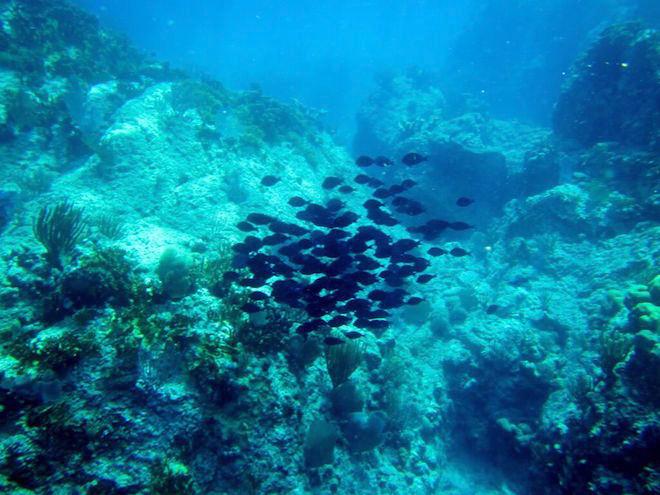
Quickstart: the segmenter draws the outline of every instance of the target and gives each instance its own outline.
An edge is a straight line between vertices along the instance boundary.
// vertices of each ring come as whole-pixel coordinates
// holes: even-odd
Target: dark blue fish
[[[372,193],[373,197],[380,199],[384,199],[389,197],[393,194],[391,193],[389,188],[382,188],[382,187],[377,189]]]
[[[383,279],[386,284],[391,287],[401,287],[405,282],[405,278],[397,275],[390,274],[390,275],[385,276]]]
[[[277,253],[290,258],[300,253],[301,249],[298,242],[293,242],[283,246],[278,249]]]
[[[416,280],[417,282],[421,284],[425,284],[427,283],[434,278],[435,278],[435,275],[427,274],[421,274],[423,275],[418,276]]]
[[[339,210],[344,207],[344,202],[337,198],[331,198],[326,204],[325,208],[331,212],[334,212]]]
[[[399,222],[393,217],[387,213],[381,210],[373,209],[368,211],[367,217],[377,225],[392,226],[397,225]]]
[[[427,252],[430,256],[436,257],[441,256],[447,254],[447,253],[448,252],[441,248],[437,247],[431,247]]]
[[[356,263],[355,267],[359,270],[374,270],[380,268],[382,265],[372,258],[362,255],[356,255],[355,258]]]
[[[315,274],[324,273],[327,268],[327,265],[316,258],[312,256],[308,256],[305,260],[300,269],[300,273],[304,275],[311,275]]]
[[[474,203],[474,200],[470,198],[466,197],[459,197],[456,202],[456,205],[460,207],[466,207]]]
[[[392,201],[392,205],[395,210],[400,213],[405,214],[412,216],[415,216],[425,212],[425,209],[422,204],[418,201],[407,198],[403,196],[396,196]]]
[[[354,192],[355,190],[356,189],[351,186],[347,185],[342,185],[338,190],[340,193],[345,194],[349,194]]]
[[[332,228],[334,220],[334,214],[330,210],[323,206],[316,204],[308,204],[305,209],[296,213],[296,217],[301,220],[307,221],[319,227]]]
[[[374,162],[372,158],[368,156],[362,155],[357,158],[355,162],[357,166],[364,168],[365,167],[371,166]]]
[[[428,160],[428,158],[418,153],[413,152],[405,154],[401,160],[405,165],[410,166],[416,165]]]
[[[368,175],[362,174],[358,174],[354,179],[355,182],[359,184],[364,185],[369,183],[371,179]]]
[[[332,189],[337,186],[343,182],[343,179],[339,177],[333,176],[328,176],[322,183],[322,187],[325,189]]]
[[[355,327],[366,329],[372,329],[376,330],[381,329],[386,329],[390,324],[388,320],[376,319],[371,320],[363,318],[358,318],[354,323]]]
[[[351,236],[351,233],[347,231],[343,230],[339,228],[334,228],[327,233],[324,240],[333,239],[337,240],[346,238]]]
[[[350,211],[342,214],[334,219],[333,224],[333,228],[344,228],[354,223],[358,220],[359,216],[355,213]]]
[[[344,332],[344,335],[349,339],[356,339],[360,338],[364,336],[365,335],[355,330],[352,330]]]
[[[372,273],[364,270],[358,270],[360,271],[353,272],[349,274],[345,275],[345,278],[355,282],[363,286],[372,285],[378,282],[378,278]]]
[[[252,278],[241,279],[238,283],[241,287],[258,288],[263,287],[266,283],[266,281],[262,279],[254,277],[250,277]]]
[[[380,244],[382,242],[388,243],[390,239],[389,236],[379,229],[377,227],[369,225],[370,226],[362,226],[358,228],[358,234],[362,236],[368,240],[373,240]]]
[[[265,225],[270,223],[276,219],[269,215],[264,214],[260,213],[252,213],[247,216],[246,220],[251,223],[258,225]]]
[[[406,179],[401,182],[401,186],[403,186],[406,190],[411,188],[418,184],[417,183],[417,182],[411,179]]]
[[[344,315],[339,315],[330,319],[327,323],[329,327],[336,328],[345,325],[351,322],[352,320],[353,319]]]
[[[251,313],[255,313],[263,310],[262,309],[262,308],[256,304],[251,302],[247,302],[241,306],[241,308],[244,312]]]
[[[294,307],[302,307],[299,301],[304,289],[304,285],[293,280],[287,279],[285,280],[277,280],[271,284],[271,297],[276,301]]]
[[[430,261],[424,258],[418,257],[414,259],[413,266],[415,272],[421,272],[427,269],[430,265]]]
[[[391,249],[392,247],[392,252],[398,254],[402,254],[415,248],[419,246],[420,242],[413,239],[400,239],[392,244]]]
[[[276,233],[288,234],[294,236],[301,236],[306,234],[310,231],[296,224],[276,220],[269,225],[269,230]]]
[[[264,186],[269,187],[274,185],[280,181],[281,179],[272,175],[267,175],[261,179],[261,184]]]
[[[453,222],[449,223],[449,228],[456,231],[460,231],[467,230],[473,228],[473,226],[468,224],[467,223],[458,221],[459,222]]]
[[[378,309],[366,312],[364,317],[368,319],[380,319],[387,318],[391,315],[390,314],[389,312],[383,309]]]
[[[352,256],[344,255],[337,258],[329,264],[327,266],[324,271],[325,274],[329,276],[337,276],[344,272],[351,266],[352,262]]]
[[[468,256],[470,255],[470,253],[462,248],[458,247],[454,247],[450,252],[451,255],[455,257],[459,257]]]
[[[289,240],[289,237],[281,233],[277,233],[270,235],[263,238],[262,241],[265,246],[272,246],[283,243]]]
[[[490,304],[486,309],[486,314],[491,315],[496,313],[500,308],[499,306],[495,304]]]
[[[382,167],[394,165],[394,161],[384,156],[377,156],[373,161],[375,165]]]
[[[245,243],[236,243],[232,245],[232,247],[233,251],[237,253],[248,254],[252,251],[251,250]]]
[[[371,301],[363,298],[355,298],[348,301],[345,306],[347,310],[355,312],[361,310],[361,309],[366,310],[370,310],[371,306]]]
[[[267,294],[261,291],[252,291],[249,296],[251,300],[256,301],[263,301],[268,299],[269,297]]]
[[[294,269],[290,266],[283,262],[273,264],[272,271],[275,274],[282,276],[286,278],[291,278],[296,273]]]
[[[249,251],[258,251],[263,245],[262,240],[256,237],[256,236],[249,235],[244,238],[243,243]]]
[[[406,302],[407,305],[417,305],[421,303],[424,299],[420,297],[416,296],[412,296],[414,297],[410,297]]]
[[[376,178],[370,177],[368,182],[366,184],[367,186],[375,189],[380,187],[384,185],[384,183],[380,180]]]
[[[246,221],[242,221],[235,225],[240,231],[245,232],[249,232],[257,230],[255,226],[250,223]]]
[[[395,184],[389,187],[389,189],[390,195],[394,195],[399,194],[405,191],[406,189],[403,185],[399,184]]]
[[[381,202],[375,199],[369,199],[363,203],[363,207],[369,210],[372,209],[376,209],[384,206],[385,205]]]
[[[427,221],[424,225],[413,227],[408,227],[406,230],[411,233],[417,233],[422,234],[425,240],[433,240],[437,238],[441,233],[449,227],[449,222],[443,220],[437,219]]]
[[[323,341],[325,345],[332,346],[343,344],[345,343],[345,341],[339,338],[331,336],[327,336]]]
[[[291,206],[296,207],[301,207],[308,203],[309,202],[299,196],[293,196],[288,200],[288,204]]]
[[[306,334],[319,329],[326,324],[322,319],[313,319],[305,322],[297,327],[296,333],[301,334]]]
[[[309,249],[316,245],[316,243],[310,239],[306,238],[305,238],[298,240],[298,247],[302,250]]]

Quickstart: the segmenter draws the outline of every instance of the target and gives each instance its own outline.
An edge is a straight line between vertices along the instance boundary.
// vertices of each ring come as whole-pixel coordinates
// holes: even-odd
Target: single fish
[[[500,308],[501,307],[496,304],[492,304],[488,306],[487,305],[486,311],[485,309],[486,314],[491,315],[496,313]]]
[[[365,335],[360,332],[353,330],[349,331],[344,332],[344,334],[347,338],[352,339],[357,339],[362,337]]]
[[[340,345],[345,343],[345,341],[344,340],[337,337],[331,336],[327,336],[329,337],[324,338],[323,343],[329,346],[331,346]]]
[[[357,166],[364,168],[365,167],[371,166],[374,162],[374,161],[371,157],[364,155],[362,155],[357,158],[355,162]]]
[[[351,322],[352,318],[349,317],[344,315],[339,315],[332,318],[327,322],[328,326],[332,327],[333,328],[339,327],[347,324]]]
[[[459,197],[456,202],[456,205],[460,207],[466,207],[474,203],[474,200],[470,198],[466,197]]]
[[[458,257],[469,256],[470,254],[469,252],[459,247],[454,247],[450,252],[451,256]]]
[[[343,178],[333,176],[329,176],[323,181],[322,186],[325,189],[332,189],[337,186],[343,182]]]
[[[244,312],[251,313],[255,313],[263,310],[257,304],[250,302],[249,302],[242,305],[241,308]]]
[[[249,232],[257,230],[255,226],[250,223],[246,221],[242,221],[235,225],[240,231],[245,232]]]
[[[301,207],[308,203],[307,202],[306,200],[299,196],[295,196],[291,198],[290,198],[288,202],[289,205],[295,207]]]
[[[411,166],[416,165],[428,160],[428,158],[418,153],[412,152],[405,155],[401,160],[405,165]]]
[[[261,291],[252,291],[249,296],[251,300],[256,301],[263,301],[268,299],[269,297],[267,294]]]
[[[435,275],[427,274],[423,274],[419,276],[418,276],[416,280],[418,283],[423,284],[427,283],[434,278],[435,278]]]
[[[447,254],[447,251],[441,248],[437,247],[432,247],[426,252],[431,256],[436,257],[441,256]]]
[[[264,186],[269,187],[274,185],[279,182],[280,182],[281,179],[275,176],[271,175],[267,175],[261,179],[261,184]]]

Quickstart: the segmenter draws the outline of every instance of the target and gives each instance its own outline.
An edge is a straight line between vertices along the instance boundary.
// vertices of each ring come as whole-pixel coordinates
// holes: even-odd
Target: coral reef
[[[227,282],[225,273],[244,270],[229,246],[245,235],[235,225],[249,212],[263,211],[288,223],[296,220],[288,200],[297,195],[321,203],[335,197],[320,185],[327,176],[354,177],[357,168],[307,108],[266,97],[257,89],[235,93],[215,81],[195,79],[148,58],[66,1],[0,1],[0,160],[4,172],[0,189],[0,449],[0,489],[9,493],[185,493],[326,494],[339,493],[555,494],[656,493],[659,489],[660,249],[656,107],[645,97],[655,63],[656,33],[630,25],[609,28],[577,63],[557,108],[555,131],[490,117],[477,97],[457,98],[419,70],[384,78],[359,115],[358,147],[398,157],[413,148],[430,156],[409,174],[424,185],[417,198],[443,217],[465,216],[476,228],[447,235],[447,249],[459,240],[471,256],[437,256],[428,261],[435,277],[418,289],[424,301],[392,315],[393,327],[377,331],[361,330],[359,339],[327,346],[320,335],[295,335],[306,314],[267,299],[256,313],[244,310],[255,291]],[[584,70],[589,61],[616,53],[631,66],[608,72]],[[574,118],[595,116],[613,94],[617,115],[610,128]],[[359,210],[363,195],[342,195],[346,208]],[[474,199],[474,208],[459,207],[455,200],[464,194]],[[625,106],[639,88],[645,105]],[[267,174],[281,179],[273,188],[261,184]],[[415,248],[422,254],[432,246],[425,241]]]

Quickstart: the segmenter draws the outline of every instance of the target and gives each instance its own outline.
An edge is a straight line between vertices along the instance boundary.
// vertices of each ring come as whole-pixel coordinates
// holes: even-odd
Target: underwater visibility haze
[[[373,0],[303,1],[0,0],[0,492],[16,494],[315,494],[570,495],[660,494],[660,4],[646,0]]]

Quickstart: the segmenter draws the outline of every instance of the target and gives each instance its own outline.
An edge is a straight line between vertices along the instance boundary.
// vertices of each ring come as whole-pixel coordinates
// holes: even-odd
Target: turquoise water
[[[88,494],[651,494],[660,492],[660,269],[660,38],[654,1],[395,2],[81,2],[1,0],[0,11],[0,485],[3,493]]]

